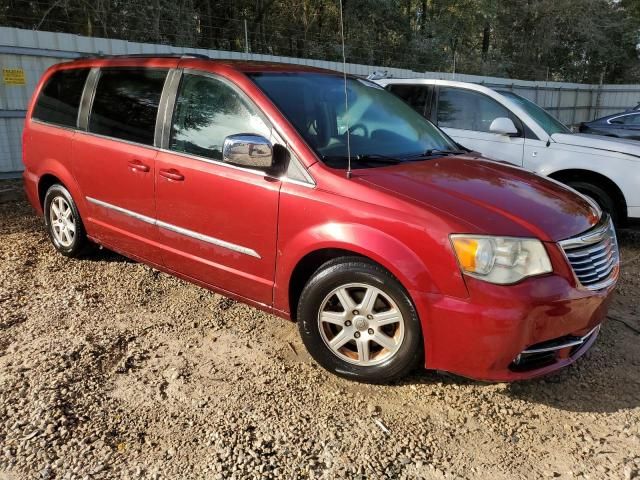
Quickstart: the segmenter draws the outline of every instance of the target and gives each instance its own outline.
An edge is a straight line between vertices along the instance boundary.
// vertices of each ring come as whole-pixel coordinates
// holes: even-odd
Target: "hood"
[[[584,147],[631,155],[640,159],[640,142],[632,140],[614,138],[610,137],[586,134],[566,134],[556,133],[551,136],[552,140],[560,144]]]
[[[386,191],[424,208],[440,210],[476,227],[478,232],[455,232],[460,233],[482,233],[508,236],[533,237],[546,241],[556,241],[577,235],[589,229],[599,221],[599,212],[583,197],[558,183],[518,168],[487,160],[480,160],[465,156],[443,158],[356,171],[354,178]]]

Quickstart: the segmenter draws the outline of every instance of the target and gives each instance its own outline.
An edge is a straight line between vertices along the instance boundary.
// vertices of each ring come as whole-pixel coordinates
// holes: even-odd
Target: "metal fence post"
[[[601,98],[603,86],[604,77],[605,71],[603,70],[602,74],[601,72],[600,80],[599,84],[597,88],[597,94],[595,106],[595,114],[594,118],[598,118],[601,102]]]
[[[578,87],[576,87],[574,101],[574,105],[573,109],[571,125],[575,125],[576,121],[577,109],[578,101],[580,90]]]
[[[587,113],[587,117],[586,117],[585,121],[589,121],[593,119],[592,114],[593,101],[594,91],[594,87],[592,84],[589,89],[589,101]]]

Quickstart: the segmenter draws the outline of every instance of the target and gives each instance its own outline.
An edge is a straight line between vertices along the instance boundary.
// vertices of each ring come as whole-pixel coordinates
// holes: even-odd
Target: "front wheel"
[[[329,261],[319,268],[305,286],[298,305],[298,323],[303,342],[314,359],[326,369],[338,375],[365,382],[384,383],[400,378],[410,372],[423,357],[423,344],[420,323],[410,298],[398,280],[378,265],[358,257],[350,257]]]
[[[619,210],[612,196],[604,189],[597,185],[588,182],[578,181],[571,181],[566,184],[573,188],[596,203],[601,209],[609,214],[613,220],[614,224],[618,225],[621,219]]]

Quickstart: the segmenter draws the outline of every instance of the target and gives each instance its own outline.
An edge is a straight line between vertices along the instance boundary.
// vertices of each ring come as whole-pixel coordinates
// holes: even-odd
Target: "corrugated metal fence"
[[[190,53],[205,54],[212,58],[227,59],[241,59],[301,64],[342,71],[342,63],[336,62],[235,52],[187,48],[130,42],[121,40],[85,37],[76,35],[0,27],[0,67],[3,71],[3,78],[0,82],[0,176],[12,175],[22,170],[21,153],[21,137],[24,115],[31,94],[42,73],[51,65],[66,60],[89,54]],[[566,124],[573,125],[625,109],[640,102],[640,85],[593,85],[551,82],[537,82],[436,72],[424,72],[347,63],[347,73],[366,76],[375,71],[384,71],[395,78],[432,78],[460,80],[510,88],[549,110]],[[5,69],[14,71],[17,75],[9,78],[12,72],[5,73]]]

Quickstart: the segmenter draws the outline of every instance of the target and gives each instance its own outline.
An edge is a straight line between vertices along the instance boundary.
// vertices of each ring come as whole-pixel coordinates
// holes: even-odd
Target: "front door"
[[[98,240],[117,250],[159,264],[161,263],[160,250],[155,242],[157,238],[155,223],[154,179],[156,150],[153,146],[156,119],[160,98],[167,73],[167,69],[145,69],[111,68],[101,70],[98,81],[86,132],[77,132],[73,142],[73,172],[86,198],[89,215],[86,221],[91,223],[91,230]]]
[[[522,167],[523,160],[524,138],[521,123],[510,111],[493,99],[483,93],[452,87],[440,87],[438,92],[437,111],[437,124],[441,128],[457,142],[465,147],[478,152],[489,159],[505,161]],[[519,131],[519,135],[511,136],[498,134],[490,132],[491,123],[498,117],[511,118]]]
[[[169,268],[212,286],[268,305],[272,304],[276,251],[278,204],[281,182],[261,172],[232,166],[222,162],[222,147],[225,137],[233,134],[251,133],[270,138],[271,130],[257,108],[239,91],[221,78],[199,73],[183,73],[178,92],[167,149],[160,152],[156,160],[156,204],[160,240],[164,246],[164,263]]]

